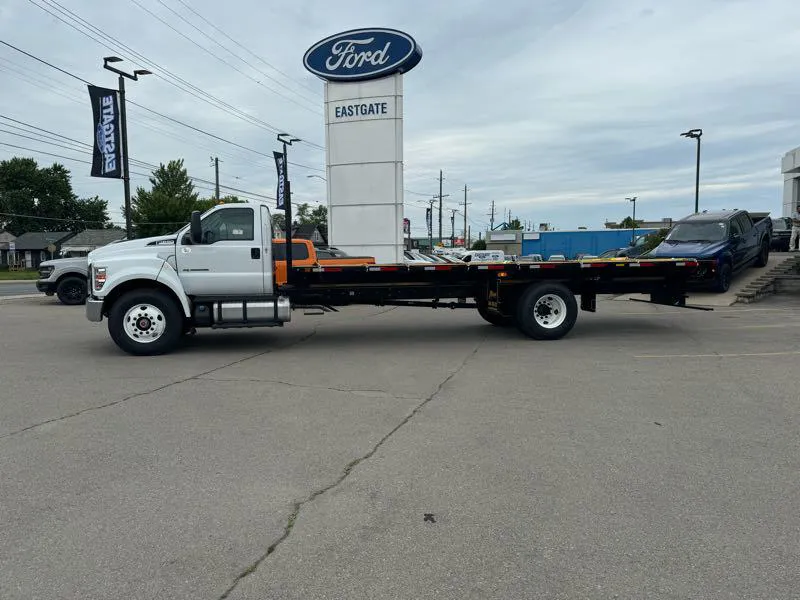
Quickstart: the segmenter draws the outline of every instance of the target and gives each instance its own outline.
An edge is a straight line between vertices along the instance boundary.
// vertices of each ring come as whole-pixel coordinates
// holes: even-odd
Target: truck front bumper
[[[86,318],[92,322],[101,322],[103,317],[102,311],[103,307],[103,300],[101,300],[90,297],[86,300],[85,306]]]
[[[55,282],[44,280],[37,280],[36,283],[37,290],[48,295],[52,295],[56,293],[56,289],[57,287]]]

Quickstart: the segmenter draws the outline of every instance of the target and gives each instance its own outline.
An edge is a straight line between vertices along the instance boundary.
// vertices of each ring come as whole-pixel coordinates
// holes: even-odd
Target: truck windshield
[[[727,238],[728,232],[728,224],[723,221],[689,222],[677,224],[667,236],[666,241],[675,243],[686,242],[712,242],[721,241]]]

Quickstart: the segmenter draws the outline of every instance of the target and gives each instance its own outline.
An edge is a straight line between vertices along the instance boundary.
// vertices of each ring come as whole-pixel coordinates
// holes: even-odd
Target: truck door
[[[745,260],[749,261],[755,259],[760,249],[758,242],[758,231],[753,225],[751,217],[747,214],[741,214],[736,218],[738,218],[742,227],[743,237],[745,241],[746,251]]]
[[[187,295],[204,296],[235,295],[264,295],[264,252],[265,244],[261,225],[255,226],[256,217],[253,207],[224,205],[204,216],[201,222],[202,244],[192,244],[188,236],[182,236],[177,242],[176,261],[180,277]]]
[[[738,217],[733,217],[730,222],[730,244],[733,257],[733,268],[738,269],[747,259],[748,248],[747,239],[743,232],[741,223]]]

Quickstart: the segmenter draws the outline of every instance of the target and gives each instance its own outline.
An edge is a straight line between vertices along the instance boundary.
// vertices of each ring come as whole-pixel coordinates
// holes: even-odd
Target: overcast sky
[[[789,0],[573,0],[349,1],[295,0],[279,3],[250,0],[0,0],[0,39],[96,84],[115,87],[116,77],[102,68],[102,57],[113,54],[126,58],[123,68],[147,68],[159,74],[128,84],[129,100],[267,156],[250,152],[129,105],[130,155],[151,164],[183,157],[192,176],[210,181],[215,177],[208,157],[220,156],[221,184],[256,194],[274,195],[275,129],[288,131],[319,146],[300,144],[291,149],[293,189],[295,201],[325,202],[325,182],[307,175],[324,175],[323,83],[303,68],[302,55],[309,46],[332,33],[363,26],[391,26],[413,35],[424,51],[422,62],[404,80],[406,215],[412,219],[415,234],[424,235],[424,200],[438,192],[438,169],[444,170],[448,207],[463,198],[463,186],[468,184],[472,233],[487,227],[490,202],[496,201],[499,222],[508,208],[523,221],[548,222],[559,228],[596,227],[631,213],[626,196],[638,196],[637,218],[680,217],[693,211],[695,145],[678,134],[690,128],[703,127],[700,209],[735,208],[781,212],[780,156],[800,143],[800,85],[795,62],[800,54],[800,3]],[[0,44],[0,114],[90,144],[94,133],[86,85]],[[89,165],[12,148],[5,143],[90,161],[88,154],[9,134],[29,135],[0,118],[0,159],[26,154],[47,165],[55,159],[72,169],[74,189],[80,196],[98,195],[110,201],[112,219],[121,221],[122,182],[89,178]],[[193,94],[179,89],[175,76],[194,87]],[[133,185],[148,184],[145,176],[133,174]],[[106,39],[102,46],[98,30],[129,48]],[[147,167],[132,166],[135,173],[147,174]],[[197,89],[213,97],[204,103]],[[78,22],[59,6],[72,10]]]

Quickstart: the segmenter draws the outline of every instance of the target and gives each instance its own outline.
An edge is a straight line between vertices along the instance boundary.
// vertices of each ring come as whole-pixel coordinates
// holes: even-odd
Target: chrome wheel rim
[[[138,304],[131,307],[125,314],[123,321],[123,328],[127,336],[131,339],[139,343],[150,343],[160,338],[164,333],[166,326],[166,320],[162,311],[158,308],[149,304]]]

